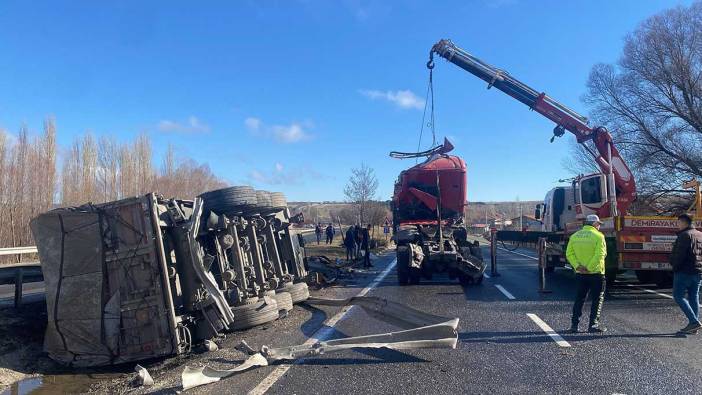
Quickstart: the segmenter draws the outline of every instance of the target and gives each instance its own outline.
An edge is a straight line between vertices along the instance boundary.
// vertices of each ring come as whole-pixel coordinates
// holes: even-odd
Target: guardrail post
[[[14,307],[18,310],[21,306],[22,301],[23,285],[23,272],[22,268],[17,268],[15,275],[15,286],[14,303]]]
[[[550,290],[546,289],[546,278],[545,274],[546,270],[546,237],[539,237],[537,246],[538,254],[539,280],[539,293],[550,293]]]
[[[490,247],[491,257],[491,277],[498,277],[501,275],[497,271],[497,258],[496,254],[497,250],[496,237],[496,229],[492,228],[491,231]]]

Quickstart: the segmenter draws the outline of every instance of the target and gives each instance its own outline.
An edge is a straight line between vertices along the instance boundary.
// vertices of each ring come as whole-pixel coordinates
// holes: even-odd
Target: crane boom
[[[435,53],[468,72],[488,83],[488,89],[494,87],[516,99],[555,123],[554,137],[561,137],[566,130],[574,134],[578,142],[582,144],[592,155],[599,168],[607,178],[609,201],[607,209],[611,215],[618,215],[619,211],[625,212],[635,198],[636,192],[634,177],[630,170],[613,144],[611,134],[603,127],[590,128],[587,118],[545,94],[534,89],[515,78],[505,71],[488,64],[455,45],[452,41],[444,39],[435,44],[430,51],[430,57],[427,67],[433,68],[433,57]],[[591,139],[598,152],[593,152],[585,143]]]

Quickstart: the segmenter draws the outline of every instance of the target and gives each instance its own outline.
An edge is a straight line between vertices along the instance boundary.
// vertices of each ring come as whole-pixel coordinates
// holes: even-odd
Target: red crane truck
[[[608,248],[607,277],[611,282],[621,271],[633,269],[641,282],[654,282],[659,285],[668,284],[672,279],[671,267],[667,260],[675,237],[676,217],[634,216],[628,214],[628,209],[636,197],[636,187],[634,177],[613,143],[611,134],[602,126],[590,127],[586,118],[545,94],[530,87],[504,71],[486,63],[457,46],[449,40],[441,40],[432,47],[427,67],[433,69],[435,54],[488,83],[488,89],[494,87],[526,105],[556,124],[551,141],[568,131],[573,134],[592,156],[601,172],[576,177],[569,186],[557,187],[548,192],[543,204],[537,207],[536,217],[543,220],[543,229],[538,232],[526,231],[498,232],[498,239],[505,241],[524,242],[535,242],[540,237],[546,237],[549,241],[547,262],[549,271],[556,267],[565,265],[565,249],[570,235],[580,228],[586,215],[597,214],[603,221],[601,231],[605,234]],[[696,226],[702,225],[702,221],[696,219]],[[592,142],[593,149],[587,142]]]

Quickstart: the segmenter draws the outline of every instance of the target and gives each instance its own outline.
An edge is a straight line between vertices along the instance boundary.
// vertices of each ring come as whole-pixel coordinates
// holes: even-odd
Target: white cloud
[[[302,126],[296,123],[291,124],[286,126],[281,126],[279,125],[271,127],[276,140],[287,143],[292,143],[300,141],[305,139],[310,136],[303,130]]]
[[[246,118],[244,122],[246,127],[251,131],[258,131],[260,128],[261,124],[261,120],[257,118],[253,117],[248,117],[250,118]]]
[[[424,100],[419,97],[409,90],[386,91],[374,90],[359,90],[359,93],[373,100],[384,100],[390,102],[403,109],[423,109],[425,104]]]
[[[275,166],[276,171],[278,172],[282,172],[284,168],[282,164],[278,163],[276,163]]]
[[[244,124],[245,126],[252,135],[270,138],[282,143],[294,143],[309,139],[311,136],[302,124],[294,122],[289,125],[275,125],[269,126],[264,124],[259,118],[250,117],[245,119]]]
[[[190,116],[186,122],[180,122],[168,120],[161,120],[158,124],[158,129],[163,132],[190,133],[204,133],[209,132],[210,128],[207,124],[201,122],[198,118],[194,116]]]

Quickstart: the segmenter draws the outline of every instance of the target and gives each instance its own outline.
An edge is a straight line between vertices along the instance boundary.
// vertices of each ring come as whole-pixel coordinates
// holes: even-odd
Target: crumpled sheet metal
[[[263,345],[260,352],[256,352],[243,342],[236,349],[252,354],[243,363],[232,369],[220,370],[207,367],[197,368],[186,367],[182,374],[183,390],[218,381],[222,378],[256,367],[263,366],[282,360],[294,360],[351,349],[364,348],[386,348],[396,350],[427,348],[446,348],[455,349],[457,342],[457,334],[458,318],[451,319],[422,312],[402,304],[375,297],[365,297],[339,299],[309,298],[306,303],[314,305],[327,305],[340,306],[353,305],[361,307],[366,313],[375,318],[404,329],[392,332],[330,340],[326,341],[321,339],[316,342],[293,346],[276,348]]]

